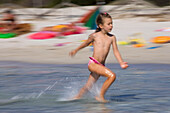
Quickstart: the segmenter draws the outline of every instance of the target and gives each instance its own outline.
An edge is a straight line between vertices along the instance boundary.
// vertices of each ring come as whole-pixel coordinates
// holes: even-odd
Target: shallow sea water
[[[0,62],[0,113],[66,113],[145,113],[170,113],[170,64],[130,64],[129,68],[125,70],[121,69],[118,64],[107,64],[106,66],[116,73],[117,77],[116,81],[113,83],[105,95],[106,99],[110,101],[109,103],[100,103],[95,100],[93,96],[98,95],[102,84],[107,78],[101,77],[88,94],[85,95],[82,99],[78,100],[70,100],[79,90],[85,83],[89,76],[89,72],[87,68],[87,64],[62,65],[46,64],[36,64],[16,62]]]

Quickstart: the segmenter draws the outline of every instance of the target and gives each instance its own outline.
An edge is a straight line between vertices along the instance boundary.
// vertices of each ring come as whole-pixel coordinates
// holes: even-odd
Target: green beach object
[[[85,24],[85,26],[90,28],[91,29],[96,29],[97,28],[96,21],[95,21],[97,17],[100,12],[100,8],[97,8],[96,10],[88,20]]]
[[[12,38],[16,36],[16,34],[14,33],[6,33],[4,34],[0,33],[0,38],[5,39]]]

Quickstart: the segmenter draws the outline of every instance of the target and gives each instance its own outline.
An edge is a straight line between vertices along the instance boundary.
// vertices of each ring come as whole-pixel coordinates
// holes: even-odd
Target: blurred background
[[[1,0],[0,3],[0,15],[5,9],[10,8],[12,8],[15,12],[16,15],[27,15],[27,14],[36,16],[39,15],[38,18],[44,16],[50,16],[48,15],[54,16],[58,14],[58,17],[60,15],[61,17],[61,13],[59,15],[57,11],[56,14],[49,14],[56,11],[56,9],[60,8],[75,7],[82,7],[78,9],[83,9],[87,11],[87,10],[91,8],[86,8],[86,6],[91,6],[100,5],[107,6],[104,8],[103,9],[109,13],[111,13],[111,16],[114,18],[120,18],[138,17],[147,17],[162,18],[162,22],[164,20],[169,20],[167,16],[168,14],[169,16],[170,4],[170,0],[47,0],[49,1],[45,0]],[[30,7],[31,8],[41,8],[45,9],[40,12],[32,11],[31,11]],[[78,13],[73,15],[71,12],[71,14],[63,13],[62,15],[69,15],[76,16],[84,14],[80,12]],[[19,8],[25,8],[22,12],[17,10],[17,9],[21,9]],[[47,12],[47,8],[51,8],[51,10],[48,10]]]
[[[77,46],[73,43],[81,43],[87,38],[90,33],[94,32],[95,28],[96,28],[95,19],[99,12],[105,12],[109,13],[112,17],[115,23],[112,32],[114,34],[116,34],[119,45],[124,45],[131,46],[135,48],[145,47],[146,48],[150,47],[159,48],[170,42],[169,32],[170,30],[169,26],[170,16],[170,0],[82,0],[44,0],[0,0],[0,18],[4,18],[4,12],[8,10],[12,10],[16,18],[16,26],[12,26],[18,28],[9,31],[7,23],[6,25],[2,22],[0,31],[2,31],[2,38],[10,34],[4,34],[3,30],[7,33],[15,33],[8,36],[8,37],[19,42],[23,41],[28,44],[19,45],[22,47],[32,44],[37,45],[55,45],[57,41],[62,47],[69,48],[64,45],[72,45]],[[33,39],[32,36],[36,36],[34,38],[41,39],[55,39],[56,41],[45,40],[47,42],[39,42],[39,40],[29,40]],[[44,38],[44,32],[42,35],[42,31],[50,31],[50,37],[48,32]],[[5,43],[9,43],[10,40],[0,40]],[[11,46],[8,44],[5,44],[1,47],[6,47]],[[136,49],[131,51],[136,53]],[[12,44],[17,48],[17,42],[16,45]],[[94,23],[95,27],[91,27]],[[167,55],[165,55],[166,59],[168,59]],[[148,59],[149,62],[153,60]],[[121,51],[125,52],[124,49]],[[166,60],[162,62],[166,62]],[[159,45],[152,45],[157,44]],[[153,56],[150,57],[153,58]]]
[[[10,3],[23,6],[26,7],[32,7],[47,8],[47,7],[49,8],[53,7],[57,4],[59,4],[63,2],[66,2],[82,6],[92,5],[96,5],[97,3],[102,2],[102,4],[117,4],[118,2],[122,4],[126,4],[126,2],[130,1],[134,1],[132,0],[47,0],[49,1],[45,0],[1,0],[0,3],[2,5]],[[170,1],[168,0],[144,0],[146,1],[161,7],[170,5]],[[142,0],[137,0],[140,1],[144,1]]]
[[[131,48],[135,50],[129,50],[132,52],[126,53],[129,58],[133,58],[131,54],[139,50],[133,48],[153,49],[159,51],[160,47],[164,47],[164,49],[168,49],[165,45],[167,46],[170,41],[169,27],[170,15],[170,0],[47,0],[0,0],[0,18],[3,19],[4,17],[4,12],[10,10],[13,12],[16,21],[15,26],[11,25],[12,27],[8,29],[8,26],[5,21],[1,21],[0,25],[0,31],[1,35],[0,38],[6,38],[11,40],[0,40],[5,44],[1,47],[10,47],[12,46],[17,47],[19,43],[19,48],[27,47],[30,45],[38,46],[36,45],[45,45],[49,47],[53,47],[57,42],[57,47],[61,46],[69,51],[69,49],[73,48],[87,39],[87,36],[95,30],[96,26],[95,21],[96,17],[99,12],[105,12],[109,13],[112,17],[114,24],[112,32],[114,34],[117,36],[118,45],[120,45],[120,49],[123,53],[127,51],[121,48],[133,47]],[[144,59],[150,62],[154,59],[156,59],[152,62],[162,62],[167,63],[167,61],[162,59],[168,59],[168,56],[166,55],[160,60],[156,60],[157,57],[153,57],[153,53],[150,58]],[[13,43],[13,45],[7,44],[12,40],[19,41],[17,43]],[[138,54],[145,52],[149,52],[151,51],[141,50]],[[19,60],[16,50],[16,54],[14,60]],[[39,40],[52,39],[56,41],[48,40],[43,42]],[[10,31],[10,30],[13,27],[17,28]],[[165,51],[161,54],[166,54],[166,50]],[[51,58],[57,62],[55,58]],[[69,63],[73,60],[68,60]],[[9,53],[6,54],[10,57]],[[146,56],[145,54],[141,59]],[[108,60],[109,63],[112,60]],[[1,58],[4,59],[3,55]],[[46,33],[43,31],[48,31]],[[42,51],[40,47],[38,48]],[[62,56],[57,56],[60,58]],[[131,60],[132,62],[135,60]],[[85,55],[89,56],[88,54]]]

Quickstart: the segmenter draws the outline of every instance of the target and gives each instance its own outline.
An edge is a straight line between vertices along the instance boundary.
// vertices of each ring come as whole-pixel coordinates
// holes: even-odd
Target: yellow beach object
[[[159,37],[155,37],[152,39],[151,40],[152,43],[161,43],[159,44],[163,43],[167,43],[170,42],[170,36],[157,36]]]
[[[52,27],[55,29],[58,29],[70,27],[66,25],[57,25]]]
[[[128,45],[129,43],[125,41],[118,41],[117,44],[120,45]]]
[[[67,25],[57,25],[55,26],[54,27],[53,25],[52,30],[58,32],[62,32],[66,30],[67,29],[69,29],[69,26]]]

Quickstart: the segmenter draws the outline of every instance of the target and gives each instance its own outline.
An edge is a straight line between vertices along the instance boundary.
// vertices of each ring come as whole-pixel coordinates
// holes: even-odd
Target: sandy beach
[[[78,52],[76,56],[72,58],[69,56],[69,52],[81,44],[81,40],[87,39],[88,35],[95,30],[88,30],[83,34],[71,35],[61,38],[56,38],[45,40],[32,40],[27,37],[34,32],[28,33],[14,38],[8,39],[0,39],[0,61],[16,61],[25,62],[38,63],[61,64],[87,64],[89,60],[88,56],[92,56],[92,47],[88,47]],[[154,44],[149,42],[153,37],[162,36],[170,36],[170,32],[156,32],[155,30],[163,28],[170,27],[170,22],[163,22],[145,21],[145,18],[128,18],[126,19],[114,19],[113,22],[114,23],[112,33],[116,36],[118,41],[127,41],[129,36],[135,33],[140,33],[146,43],[146,46],[138,48],[135,48],[130,45],[118,45],[119,49],[124,60],[130,64],[137,63],[137,64],[142,63],[155,63],[170,64],[170,43],[164,44]],[[33,26],[33,31],[39,31],[42,27],[59,24],[68,23],[76,20],[75,18],[71,20],[67,19],[54,20],[50,19],[40,20],[23,20],[20,22],[31,23]],[[107,59],[106,63],[117,63],[115,58],[111,49]],[[66,42],[71,42],[63,46],[56,46],[57,44]],[[160,46],[159,48],[151,49],[146,49],[149,47],[153,47],[156,46]]]

